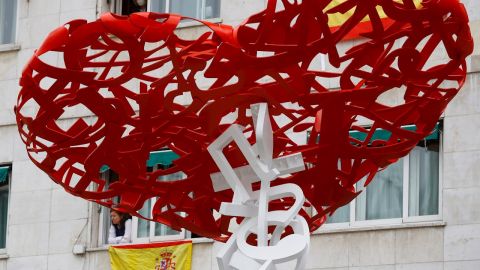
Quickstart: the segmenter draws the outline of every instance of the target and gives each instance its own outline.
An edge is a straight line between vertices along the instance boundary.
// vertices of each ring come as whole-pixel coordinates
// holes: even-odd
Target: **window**
[[[149,221],[135,217],[132,217],[132,241],[135,243],[143,243],[181,239],[193,237],[191,233],[185,230],[177,231],[163,224]],[[147,165],[148,170],[166,169],[173,166],[172,161],[179,157],[173,151],[167,150],[163,150],[159,151],[151,152]],[[110,212],[108,208],[102,206],[101,225],[102,238],[101,243],[106,245],[108,238],[108,233],[111,223],[110,216]],[[118,180],[118,175],[111,170],[110,171],[106,165],[101,170],[102,178],[107,180],[107,186]],[[151,199],[145,203],[143,207],[139,212],[142,215],[146,217],[151,217],[152,208],[155,203],[156,199]],[[181,173],[177,173],[159,177],[158,181],[166,181],[183,178],[185,174]],[[114,198],[113,203],[119,203],[119,198]]]
[[[137,12],[142,12],[147,10],[147,1],[129,0],[118,0],[112,2],[112,11],[118,14],[126,15]]]
[[[10,167],[6,166],[0,166],[0,249],[4,249],[6,246],[7,222],[8,212],[8,207],[9,185],[9,175]]]
[[[185,16],[200,19],[208,19],[220,17],[220,0],[148,0],[150,1],[142,0],[117,0],[114,4],[113,10],[117,13],[124,15],[127,15],[134,12],[145,11],[147,10],[152,12],[167,13],[174,13],[181,14]]]
[[[17,4],[17,0],[0,0],[0,44],[11,44],[15,42],[16,22],[16,18],[17,10],[16,12]]]
[[[101,210],[101,226],[99,226],[103,229],[99,230],[102,232],[101,239],[101,243],[103,244],[107,244],[108,242],[109,233],[110,225],[112,224],[111,221],[110,209],[103,206],[99,206]],[[109,188],[110,185],[118,180],[118,175],[113,171],[108,168],[110,167],[103,165],[100,171],[102,179],[106,179],[106,187],[104,188]],[[120,198],[116,197],[112,199],[113,204],[117,204],[119,203],[119,199]]]
[[[186,230],[177,231],[163,224],[155,222],[152,222],[134,217],[132,224],[132,239],[136,242],[150,242],[171,240],[182,239],[186,237]],[[148,161],[147,162],[147,168],[152,170],[163,169],[167,169],[173,166],[172,161],[178,157],[175,153],[169,150],[152,152]],[[151,199],[144,204],[143,208],[139,211],[141,215],[146,217],[151,218],[152,209],[157,199]],[[167,181],[180,179],[184,178],[184,174],[180,172],[159,177],[158,181]]]
[[[395,223],[438,220],[440,216],[440,165],[441,137],[440,127],[438,124],[435,131],[413,149],[410,154],[376,174],[374,179],[356,199],[349,204],[340,208],[331,216],[327,218],[327,227],[334,224],[343,226],[382,223]],[[365,182],[365,178],[357,183],[357,190],[361,190]],[[357,136],[356,132],[351,132],[351,136]],[[375,133],[374,137],[384,135]],[[403,127],[408,129],[413,127]]]

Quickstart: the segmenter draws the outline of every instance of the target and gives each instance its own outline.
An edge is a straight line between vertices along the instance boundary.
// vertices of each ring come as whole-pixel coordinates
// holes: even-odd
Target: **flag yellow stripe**
[[[109,252],[112,270],[154,270],[158,269],[175,270],[191,270],[191,263],[192,243],[185,243],[183,244],[159,247],[146,248],[128,248],[128,246],[116,247],[112,246],[109,248]],[[175,267],[163,268],[159,268],[162,263],[165,265],[170,265]]]
[[[352,9],[343,14],[340,13],[328,14],[328,19],[329,17],[328,23],[330,27],[337,27],[341,25],[350,18],[353,14],[356,8],[352,8]],[[338,5],[348,0],[334,0],[330,2],[330,4],[325,8],[324,12]],[[386,18],[386,14],[380,6],[379,7],[378,5],[377,10],[381,19]],[[421,4],[422,0],[414,0],[414,3],[417,8],[417,9],[421,7]],[[368,21],[370,20],[367,15],[365,18],[363,18],[362,22]],[[401,0],[394,0],[397,2],[404,2]]]

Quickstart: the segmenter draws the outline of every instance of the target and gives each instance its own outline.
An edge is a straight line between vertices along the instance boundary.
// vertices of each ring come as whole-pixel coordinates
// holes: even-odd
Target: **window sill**
[[[102,247],[86,248],[86,252],[88,253],[95,252],[108,251],[109,246],[100,246]]]
[[[188,21],[184,22],[180,22],[176,28],[175,30],[179,30],[181,31],[185,29],[200,27],[204,26],[206,27],[208,26],[206,26],[200,22],[196,21]],[[213,19],[208,19],[204,20],[204,21],[212,23],[222,23],[223,20],[220,18],[211,18]],[[114,35],[109,33],[108,36],[113,39],[115,40],[119,40],[117,39],[119,38]],[[16,47],[19,47],[15,50],[20,50],[20,46],[16,45]],[[1,46],[3,46],[4,45],[0,45],[0,52],[2,51]],[[14,46],[10,45],[8,46],[12,46],[13,47]]]
[[[21,49],[20,45],[16,44],[0,44],[0,52],[6,52],[17,51]]]
[[[438,227],[445,227],[447,222],[441,221],[433,221],[431,222],[405,223],[401,224],[379,225],[373,225],[358,227],[331,228],[321,228],[313,233],[312,235],[331,234],[341,233],[358,232],[376,231],[383,230],[407,229],[419,228]]]
[[[202,237],[201,238],[197,238],[185,239],[183,240],[192,240],[192,244],[212,243],[215,241],[213,240],[208,238]],[[108,251],[110,245],[106,245],[104,246],[96,247],[92,248],[88,248],[87,247],[86,252],[95,252]],[[130,244],[137,244],[135,243],[127,243]],[[158,242],[154,242],[152,243],[156,243]],[[1,253],[0,255],[1,256]],[[0,258],[1,260],[1,257]]]
[[[205,25],[200,22],[196,21],[188,21],[184,22],[180,22],[180,23],[177,27],[177,29],[189,28],[196,27],[204,26]],[[211,19],[205,19],[204,21],[212,23],[222,23],[223,20],[220,18],[213,18]]]
[[[358,232],[378,231],[385,230],[409,229],[420,228],[443,227],[447,225],[445,221],[433,221],[431,222],[408,223],[389,225],[374,225],[358,227],[332,228],[322,228],[312,233],[312,235],[333,234],[343,233]],[[192,238],[192,244],[214,243],[214,240],[207,238],[204,237],[200,238]],[[93,252],[97,252],[108,251],[109,245],[99,247],[91,248],[87,248],[86,252],[92,253]],[[7,259],[8,255],[4,254],[0,254],[0,259]]]
[[[209,238],[204,237],[200,237],[198,238],[191,238],[192,242],[192,244],[197,244],[208,243],[212,243],[215,241]]]
[[[9,255],[5,253],[0,253],[0,260],[5,260],[9,258]]]

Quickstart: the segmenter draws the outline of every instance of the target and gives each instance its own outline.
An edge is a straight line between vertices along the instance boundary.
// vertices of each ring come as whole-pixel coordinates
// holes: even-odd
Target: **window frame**
[[[205,18],[205,13],[206,1],[208,0],[201,0],[200,14],[201,14],[200,18],[198,18],[196,19],[203,20],[215,19],[217,17],[211,18]],[[165,11],[166,13],[170,13],[170,2],[173,1],[179,1],[177,0],[165,0]],[[147,11],[150,11],[151,9],[151,1],[148,1],[147,4]]]
[[[94,206],[98,207],[98,212],[97,210],[98,216],[98,246],[108,246],[108,236],[111,223],[110,216],[110,209],[104,206],[97,204]],[[105,171],[101,172],[101,178],[106,180],[106,189],[111,184],[111,180],[110,179],[111,173],[109,169]]]
[[[135,216],[132,216],[132,231],[131,236],[132,242],[127,244],[137,244],[152,243],[187,239],[191,239],[191,232],[183,228],[179,234],[173,235],[165,235],[155,236],[155,228],[156,224],[162,224],[154,221],[149,221],[149,237],[138,237],[138,232],[139,218]],[[99,215],[98,222],[98,246],[109,246],[108,241],[108,231],[110,228],[110,224],[106,222],[109,220],[109,208],[99,205],[96,206],[99,207],[98,214]],[[107,170],[102,173],[102,178],[107,180],[107,185],[111,184],[110,183],[110,172],[111,171]],[[164,152],[169,153],[174,152],[171,150],[164,149],[166,150],[153,151],[149,154],[152,154]],[[157,199],[152,197],[150,206],[149,213],[151,213],[156,200]],[[159,164],[155,165],[155,169],[158,169]]]
[[[16,4],[15,11],[15,17],[13,21],[15,26],[15,29],[13,34],[14,36],[11,42],[9,43],[0,43],[0,52],[5,51],[14,50],[18,50],[19,48],[18,44],[19,28],[20,7],[20,1],[16,0],[15,1],[15,6]]]
[[[409,175],[410,163],[410,153],[406,156],[401,158],[403,162],[402,214],[402,218],[381,219],[356,221],[356,199],[349,203],[350,207],[349,212],[349,222],[327,223],[323,224],[315,233],[326,231],[372,227],[377,226],[390,226],[406,224],[423,223],[439,221],[443,220],[443,139],[443,129],[439,123],[438,138],[439,142],[438,163],[438,214],[434,215],[416,216],[409,216],[409,187],[410,179]],[[201,239],[204,237],[195,238],[191,238],[191,232],[184,229],[178,234],[174,235],[155,236],[155,226],[156,222],[150,220],[149,237],[138,237],[138,227],[139,217],[132,216],[132,244],[150,243],[186,239]],[[105,211],[109,208],[102,207],[99,221],[99,243],[102,245],[108,245],[105,236],[105,220]],[[151,214],[155,202],[154,197],[149,210]],[[164,152],[171,152],[171,150],[152,151],[151,153]],[[0,253],[3,251],[0,248]]]
[[[12,164],[0,164],[0,167],[4,167],[8,168],[7,180],[7,184],[4,186],[0,186],[0,191],[7,190],[8,194],[7,205],[7,210],[6,208],[7,213],[6,220],[5,243],[5,247],[4,248],[0,248],[0,254],[7,254],[8,244],[8,234],[9,220],[9,216],[11,204],[10,202],[11,198],[11,180],[12,168]]]
[[[221,16],[210,18],[205,18],[205,13],[206,1],[208,0],[201,0],[201,14],[200,18],[196,18],[196,19],[201,20],[212,21],[216,22],[220,20]],[[122,8],[122,0],[114,0],[111,4],[111,8],[110,8],[114,13],[121,14]],[[195,22],[180,22],[180,27],[186,27],[196,25],[199,23]],[[177,0],[165,0],[165,13],[169,13],[170,11],[170,2],[173,1],[179,1]],[[147,4],[146,11],[148,12],[152,12],[151,10],[152,4],[151,0],[147,0]]]
[[[439,133],[439,139],[438,176],[438,214],[436,215],[413,216],[409,216],[409,187],[410,179],[407,180],[405,185],[405,179],[404,182],[404,187],[403,194],[404,198],[403,205],[403,223],[429,222],[430,221],[439,221],[443,219],[443,183],[443,132],[440,127],[438,131]],[[406,170],[407,175],[409,176],[409,168],[410,162],[407,163],[407,168],[404,168],[404,175]],[[405,204],[405,197],[406,195],[407,204]],[[409,154],[407,157],[411,156]]]
[[[155,230],[156,224],[162,224],[157,222],[152,221],[148,221],[149,223],[149,237],[138,237],[138,228],[139,218],[134,216],[132,218],[132,243],[139,243],[137,244],[145,243],[149,243],[169,241],[186,239],[186,231],[183,227],[179,234],[173,235],[163,235],[155,236]],[[156,198],[152,198],[150,207],[149,211],[152,212],[154,205],[156,201]]]
[[[138,237],[138,230],[139,218],[133,215],[132,220],[132,243],[148,243],[168,241],[179,240],[186,239],[187,232],[183,227],[178,234],[172,235],[155,235],[155,228],[157,224],[161,224],[153,221],[149,221],[149,233],[148,237]],[[162,150],[154,151],[150,152],[150,155],[154,154],[163,153],[167,154],[173,152],[172,150],[164,149]],[[149,213],[151,214],[154,206],[156,202],[157,198],[151,198]],[[154,164],[154,170],[158,170],[159,164]],[[167,225],[162,224],[163,226]]]
[[[402,205],[402,217],[400,218],[381,219],[371,220],[356,220],[356,205],[358,197],[353,200],[348,204],[350,205],[349,212],[349,222],[327,223],[325,222],[315,233],[327,231],[346,229],[362,228],[378,226],[389,226],[406,224],[423,223],[439,221],[443,221],[443,168],[443,130],[439,121],[438,127],[439,139],[438,174],[438,214],[434,215],[414,216],[409,216],[409,187],[410,179],[409,175],[410,163],[410,153],[400,159],[403,160],[403,172]],[[367,191],[365,188],[363,192]]]

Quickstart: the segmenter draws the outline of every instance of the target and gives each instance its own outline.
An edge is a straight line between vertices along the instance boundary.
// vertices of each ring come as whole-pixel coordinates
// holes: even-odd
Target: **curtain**
[[[205,0],[205,10],[204,17],[205,19],[214,18],[219,18],[220,16],[220,0]]]
[[[155,236],[178,235],[176,234],[182,233],[180,232],[175,230],[163,224],[159,223],[155,223]],[[169,175],[165,175],[160,177],[157,181],[163,181],[167,182],[171,180],[175,180],[182,179],[186,176],[181,172],[177,172]],[[162,209],[165,210],[167,209]]]
[[[138,238],[144,238],[149,237],[150,226],[150,222],[147,220],[143,220],[145,219],[138,218],[137,235]],[[139,212],[142,216],[150,218],[151,216],[151,200],[147,200],[142,208]]]
[[[108,190],[111,184],[117,181],[118,181],[119,177],[117,173],[110,169],[107,165],[103,165],[100,170],[101,179],[104,179],[106,182],[105,190]],[[104,238],[104,243],[107,244],[108,242],[109,234],[109,230],[112,223],[111,222],[110,208],[104,207],[106,206],[102,206],[103,220],[103,225],[105,229],[103,231],[104,235],[103,240]],[[117,196],[112,198],[112,203],[115,205],[119,203],[120,202],[120,198],[121,197]]]
[[[0,44],[9,44],[15,42],[16,18],[16,12],[17,0],[0,0]]]
[[[180,232],[160,223],[152,223],[149,221],[140,218],[138,219],[137,234],[137,238],[146,238],[150,237],[150,226],[155,226],[154,229],[155,229],[154,236],[158,236],[175,235],[179,234]],[[172,162],[177,156],[171,151],[163,151],[159,152],[155,152],[151,153],[149,161],[152,160],[152,162],[161,162],[165,163],[168,165],[164,165],[161,163],[159,163],[153,166],[155,168],[159,170],[163,170],[173,166]],[[161,176],[156,181],[165,182],[172,181],[185,178],[185,174],[182,172],[178,172],[172,174]],[[152,203],[154,203],[154,199],[150,199],[144,203],[142,209],[140,209],[139,214],[146,217],[151,218]],[[153,164],[147,164],[148,167]],[[149,167],[151,171],[152,167]],[[155,158],[155,153],[157,155]]]
[[[219,18],[220,16],[220,0],[184,0],[181,1],[177,0],[170,0],[169,8],[168,12],[173,13],[178,13],[186,16],[200,19]],[[155,12],[163,13],[167,12],[166,7],[166,0],[150,0],[150,11]],[[203,1],[205,2],[204,13],[202,17],[202,8]]]
[[[188,17],[199,18],[203,17],[202,16],[202,12],[201,14],[202,8],[202,0],[185,0],[181,1],[175,0],[170,0],[170,7],[169,12],[174,13],[178,13]]]
[[[1,190],[0,191],[0,248],[5,248],[6,244],[6,237],[7,225],[8,205],[8,187],[7,185],[7,189]]]
[[[165,13],[166,11],[166,0],[150,0],[150,11],[152,12]]]
[[[415,216],[434,215],[438,214],[439,186],[439,153],[435,146],[436,142],[429,142],[429,145],[415,147],[410,154],[409,179],[409,216]]]
[[[403,158],[380,172],[378,172],[373,181],[369,185],[357,198],[356,203],[356,220],[360,221],[365,220],[400,218],[402,217],[403,203]],[[364,179],[357,184],[357,187],[362,187],[365,181]]]
[[[349,222],[350,220],[350,204],[347,204],[337,209],[333,215],[332,216],[328,216],[327,219],[326,223],[329,224],[334,223],[338,223]]]
[[[131,233],[136,234],[136,238],[150,238],[150,226],[155,226],[155,236],[178,235],[180,232],[160,223],[155,223],[139,218],[137,225],[137,231]],[[173,166],[172,161],[178,158],[178,155],[171,151],[158,151],[150,153],[150,157],[147,163],[147,170],[151,172],[155,168],[159,170],[164,170]],[[172,174],[161,176],[156,181],[163,182],[173,181],[185,178],[185,174],[182,172],[178,172]],[[154,203],[154,198],[146,201],[138,213],[144,217],[151,218],[152,203]],[[118,180],[118,175],[110,169],[102,173],[102,178],[107,179],[108,185]],[[110,227],[111,222],[109,209],[105,208],[104,211],[105,215],[104,219],[106,231],[104,231],[105,235],[104,239],[108,239],[108,230]],[[114,198],[114,203],[119,203],[119,198]]]

